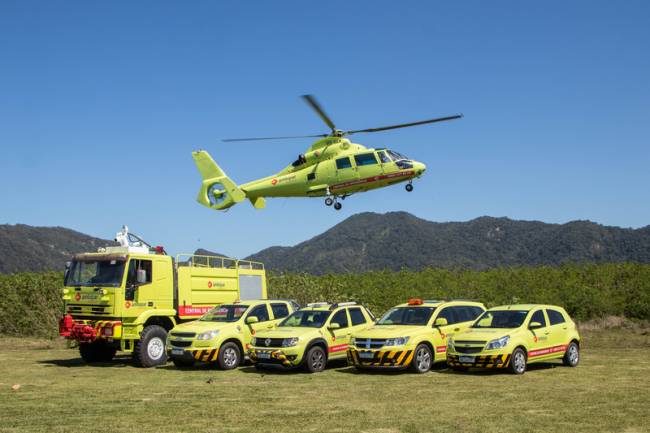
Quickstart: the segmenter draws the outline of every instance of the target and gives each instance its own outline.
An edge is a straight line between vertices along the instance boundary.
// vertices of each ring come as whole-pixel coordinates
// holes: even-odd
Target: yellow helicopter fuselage
[[[387,186],[392,184],[411,180],[422,175],[426,169],[425,165],[419,162],[395,157],[396,153],[385,149],[372,149],[339,137],[328,137],[316,142],[301,158],[278,173],[274,175],[247,183],[240,186],[248,198],[269,197],[342,196]]]

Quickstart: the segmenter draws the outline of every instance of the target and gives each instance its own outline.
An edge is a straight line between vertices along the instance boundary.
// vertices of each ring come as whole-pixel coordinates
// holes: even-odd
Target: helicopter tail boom
[[[242,201],[246,198],[246,193],[237,186],[216,163],[207,151],[195,151],[192,155],[196,165],[203,179],[200,191],[196,200],[201,204],[214,210],[224,210]]]

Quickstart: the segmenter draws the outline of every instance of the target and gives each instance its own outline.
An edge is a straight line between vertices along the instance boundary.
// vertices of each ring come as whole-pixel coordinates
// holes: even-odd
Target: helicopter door
[[[343,182],[356,179],[357,178],[357,174],[355,169],[352,165],[351,158],[348,156],[336,159],[336,170],[335,175],[338,182],[343,181]]]
[[[374,152],[368,152],[355,155],[354,157],[357,168],[357,175],[360,181],[367,181],[368,184],[360,189],[364,190],[373,187],[372,182],[375,177],[382,174],[382,169]]]
[[[382,173],[383,174],[387,173],[388,172],[394,171],[394,164],[392,160],[386,153],[383,149],[377,152],[377,155],[379,162],[380,160],[380,165]]]

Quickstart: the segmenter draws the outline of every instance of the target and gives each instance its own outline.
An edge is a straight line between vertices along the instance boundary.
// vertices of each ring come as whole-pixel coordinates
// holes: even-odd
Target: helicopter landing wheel
[[[334,205],[334,209],[338,211],[339,210],[342,208],[342,204],[338,202],[337,201]]]
[[[413,185],[410,183],[408,183],[405,187],[406,191],[409,192],[413,191]]]
[[[325,205],[327,206],[331,206],[334,202],[334,201],[331,197],[327,197],[325,200]]]

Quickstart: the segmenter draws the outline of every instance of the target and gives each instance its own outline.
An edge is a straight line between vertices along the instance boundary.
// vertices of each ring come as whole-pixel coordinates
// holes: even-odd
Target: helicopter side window
[[[344,157],[336,160],[336,165],[338,170],[352,167],[352,165],[349,157]]]
[[[357,166],[361,166],[377,164],[377,160],[374,153],[367,153],[365,154],[355,155],[355,159]]]
[[[378,155],[381,162],[382,163],[390,163],[391,161],[391,160],[384,151],[381,151],[376,154]]]

